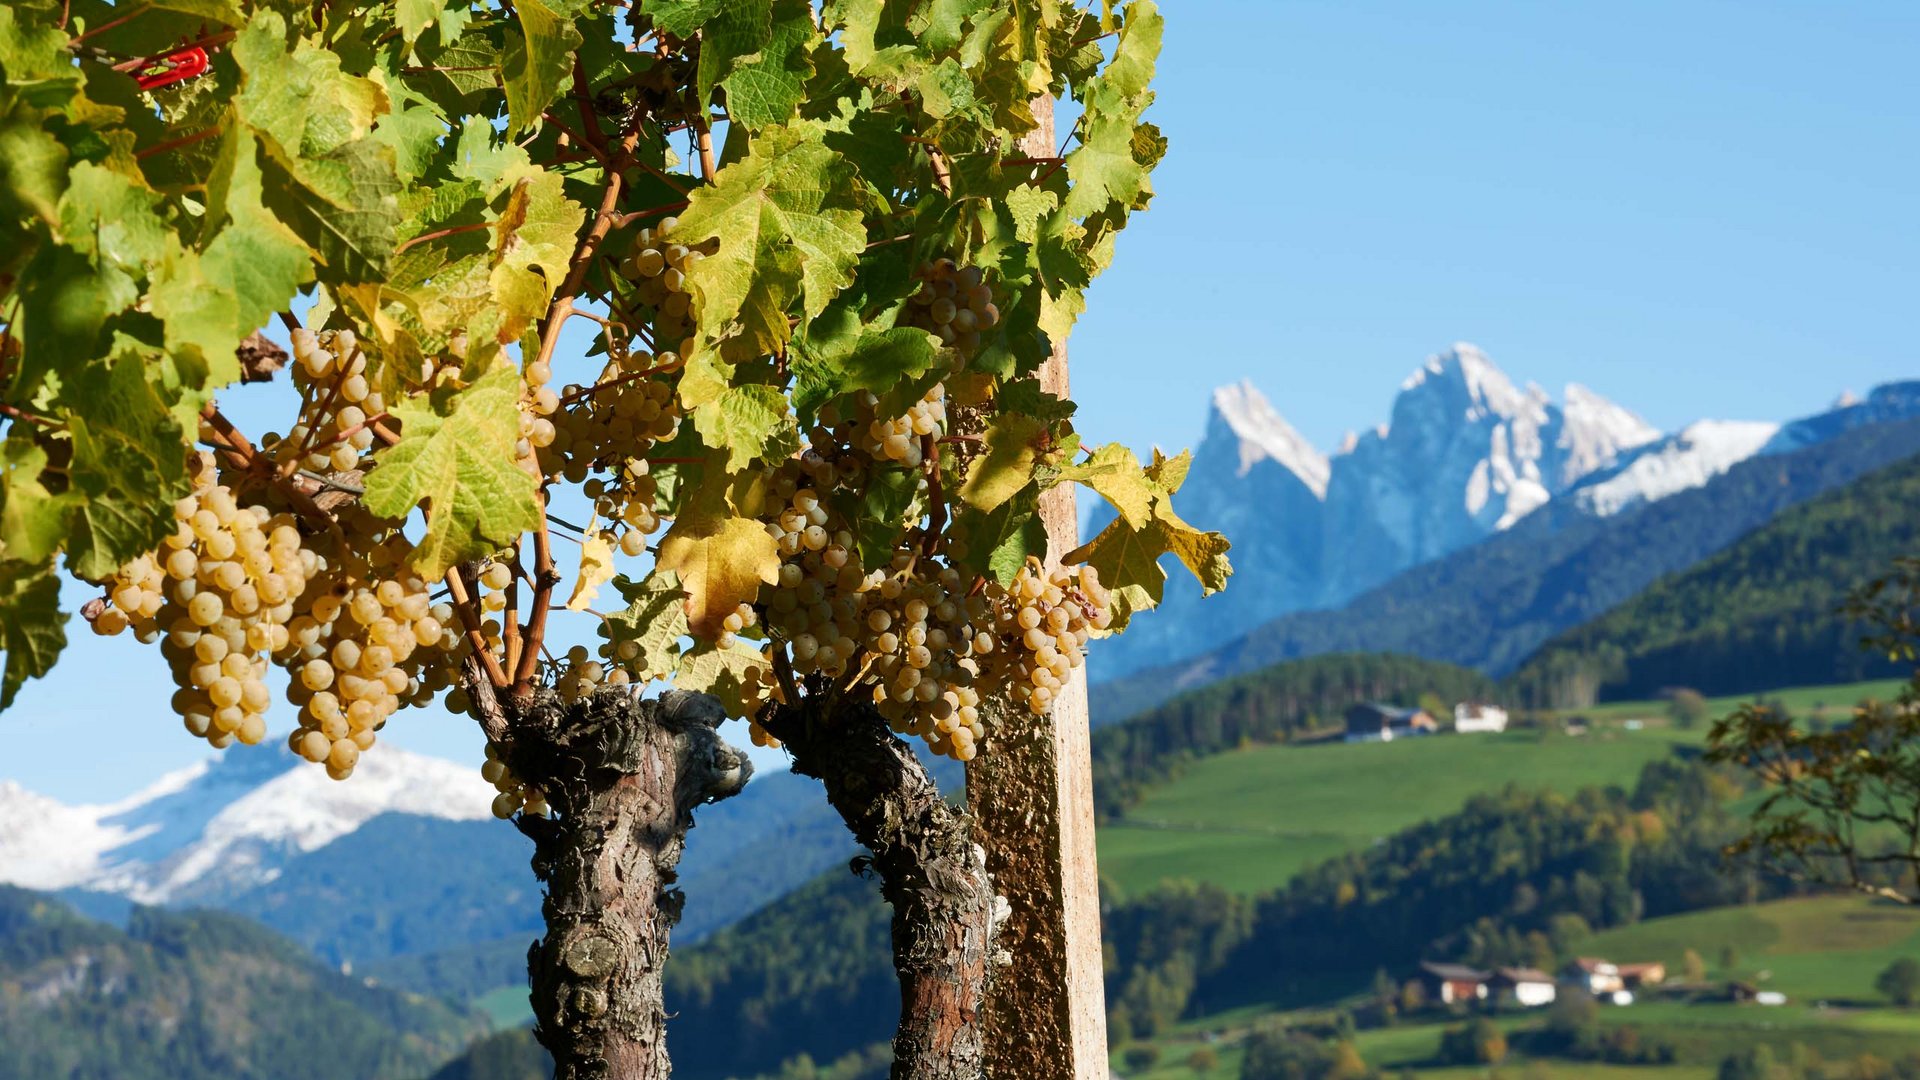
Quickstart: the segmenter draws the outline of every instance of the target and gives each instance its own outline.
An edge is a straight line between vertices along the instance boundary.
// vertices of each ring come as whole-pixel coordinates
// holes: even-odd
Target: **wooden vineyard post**
[[[967,798],[997,891],[1010,903],[995,944],[1011,958],[993,977],[987,996],[985,1024],[987,1075],[992,1080],[1105,1080],[1109,1076],[1091,767],[1086,671],[1076,668],[1056,696],[1050,720],[1036,722],[1023,711],[998,717],[993,747],[969,766]],[[1074,484],[1061,484],[1041,495],[1039,511],[1048,536],[1049,567],[1078,545]],[[1055,155],[1054,100],[1044,96],[1033,103],[1039,127],[1021,142],[1021,152],[1037,158]],[[1068,397],[1067,343],[1059,339],[1039,375],[1045,391]]]

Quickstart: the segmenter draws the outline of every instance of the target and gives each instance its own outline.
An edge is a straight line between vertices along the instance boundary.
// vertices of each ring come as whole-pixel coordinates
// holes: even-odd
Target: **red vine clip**
[[[151,70],[145,74],[136,75],[136,81],[142,90],[153,90],[197,77],[209,69],[209,58],[205,49],[197,46],[154,60],[147,68],[164,68],[160,70]]]

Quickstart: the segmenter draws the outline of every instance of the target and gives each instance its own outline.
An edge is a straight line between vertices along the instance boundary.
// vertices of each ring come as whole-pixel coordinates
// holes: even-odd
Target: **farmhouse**
[[[1556,998],[1556,986],[1551,976],[1534,968],[1495,968],[1486,985],[1489,996],[1498,1001],[1508,1001],[1522,1007],[1536,1007],[1551,1004]]]
[[[1420,978],[1429,998],[1448,1005],[1484,1000],[1488,995],[1487,981],[1490,973],[1462,965],[1441,963],[1422,962]]]
[[[1437,730],[1437,721],[1424,710],[1416,708],[1401,708],[1377,703],[1355,704],[1347,710],[1345,741],[1350,743],[1371,742],[1387,742],[1407,736],[1429,734]]]
[[[1459,733],[1497,733],[1505,731],[1508,721],[1508,714],[1503,708],[1483,702],[1469,701],[1456,704],[1454,708],[1454,730]]]
[[[1580,957],[1571,962],[1562,972],[1562,981],[1579,988],[1596,997],[1605,997],[1627,989],[1619,966],[1600,958]]]
[[[1667,972],[1664,964],[1659,962],[1618,964],[1618,970],[1626,988],[1630,990],[1663,983],[1667,976]]]

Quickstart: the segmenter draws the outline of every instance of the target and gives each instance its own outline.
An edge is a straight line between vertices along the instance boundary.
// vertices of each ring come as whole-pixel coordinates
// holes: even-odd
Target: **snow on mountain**
[[[1662,433],[1638,415],[1576,383],[1570,383],[1564,389],[1562,411],[1564,418],[1556,444],[1561,461],[1557,479],[1561,488],[1570,487],[1582,478],[1613,465],[1623,453],[1660,439]]]
[[[1318,497],[1324,497],[1330,471],[1329,460],[1276,412],[1266,397],[1247,379],[1240,383],[1215,389],[1212,398],[1214,414],[1238,440],[1238,476],[1245,477],[1260,461],[1271,460],[1295,475]]]
[[[1668,437],[1634,412],[1575,382],[1557,400],[1537,385],[1516,383],[1481,349],[1464,341],[1427,359],[1400,384],[1388,422],[1347,439],[1329,456],[1314,448],[1249,381],[1214,390],[1207,429],[1175,506],[1187,520],[1220,530],[1233,542],[1234,587],[1204,601],[1182,581],[1170,581],[1162,609],[1095,651],[1095,675],[1100,678],[1196,654],[1287,612],[1338,606],[1407,569],[1481,541],[1560,499],[1590,514],[1611,514],[1697,486],[1773,441],[1826,439],[1841,418],[1802,423],[1776,433],[1773,426],[1708,420]],[[1907,407],[1906,397],[1877,395],[1840,413],[1845,422],[1867,422]],[[1914,408],[1920,409],[1920,384],[1911,384]]]
[[[1595,516],[1607,516],[1702,485],[1760,451],[1781,428],[1770,422],[1703,420],[1640,448],[1615,467],[1590,478],[1571,492],[1577,505]]]
[[[451,820],[477,820],[489,817],[493,791],[474,768],[385,746],[363,758],[351,783],[336,783],[283,750],[238,752],[167,775],[145,790],[114,804],[68,806],[9,782],[0,783],[0,818],[10,825],[0,836],[0,882],[40,889],[79,888],[114,893],[142,903],[157,904],[213,896],[270,882],[286,859],[324,847],[384,813],[399,813]]]

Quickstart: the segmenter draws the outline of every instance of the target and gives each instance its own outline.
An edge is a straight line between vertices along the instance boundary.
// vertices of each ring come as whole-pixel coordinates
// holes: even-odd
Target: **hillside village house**
[[[1601,958],[1581,957],[1571,962],[1562,970],[1562,982],[1582,989],[1596,997],[1624,1004],[1619,996],[1624,995],[1630,1000],[1632,991],[1663,982],[1667,976],[1664,964],[1657,962],[1617,964]]]
[[[1345,741],[1349,743],[1374,742],[1389,742],[1395,739],[1409,736],[1430,734],[1437,730],[1437,723],[1431,714],[1419,708],[1401,708],[1377,703],[1356,704],[1347,710]]]
[[[1497,733],[1505,731],[1508,721],[1507,711],[1500,707],[1482,702],[1469,701],[1457,704],[1454,708],[1454,730],[1459,733]]]
[[[1448,1005],[1484,1000],[1487,996],[1487,981],[1490,973],[1462,965],[1441,963],[1422,962],[1420,972],[1420,979],[1429,999]]]
[[[1537,1007],[1551,1004],[1557,996],[1556,984],[1551,976],[1534,968],[1495,968],[1486,985],[1488,996],[1497,1001],[1508,1001],[1522,1007]]]

